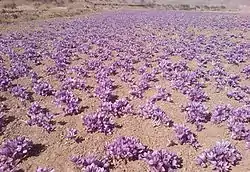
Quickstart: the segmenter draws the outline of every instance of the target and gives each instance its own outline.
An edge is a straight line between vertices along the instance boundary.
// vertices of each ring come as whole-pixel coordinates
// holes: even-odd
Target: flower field
[[[215,171],[250,172],[250,166],[250,16],[230,13],[167,11],[136,11],[106,12],[85,17],[53,19],[44,21],[35,21],[23,24],[16,28],[3,30],[0,35],[0,172],[13,172],[17,171],[32,172],[123,172],[171,172],[175,171],[186,172],[204,172]]]

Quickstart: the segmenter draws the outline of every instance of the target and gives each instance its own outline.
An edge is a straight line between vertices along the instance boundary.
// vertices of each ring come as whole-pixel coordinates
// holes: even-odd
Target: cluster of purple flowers
[[[136,82],[132,82],[130,85],[131,90],[129,92],[133,98],[141,98],[139,99],[143,98],[143,93],[150,88],[150,81],[154,80],[155,76],[154,75],[146,74],[148,73],[142,75],[142,76],[136,84]]]
[[[62,86],[62,90],[70,90],[75,89],[84,90],[86,87],[86,85],[84,81],[79,79],[69,78],[67,78],[67,79],[63,81]]]
[[[95,156],[91,155],[86,157],[81,156],[77,156],[71,157],[71,161],[79,168],[83,171],[88,172],[92,172],[96,171],[101,172],[108,172],[109,170],[110,164],[107,158],[99,159]]]
[[[92,59],[88,61],[87,64],[87,69],[90,70],[95,70],[99,68],[101,64],[101,61],[98,59]]]
[[[34,92],[38,94],[38,95],[45,96],[49,96],[54,94],[54,89],[53,91],[52,86],[47,82],[38,80],[34,82],[33,83],[33,88]]]
[[[77,77],[81,77],[79,78],[84,77],[88,76],[88,72],[84,67],[80,66],[73,66],[71,69],[72,72],[76,73]]]
[[[9,71],[9,74],[10,78],[15,79],[17,79],[21,77],[27,76],[29,73],[31,68],[25,63],[23,62],[16,62],[12,63],[12,65]]]
[[[234,88],[239,86],[239,84],[240,80],[241,82],[240,77],[239,75],[231,75],[233,74],[229,75],[227,79],[227,83],[229,86]]]
[[[133,98],[143,98],[143,94],[144,92],[143,88],[142,88],[137,85],[133,84],[131,87],[131,89],[129,93],[131,94]]]
[[[76,141],[77,140],[77,136],[78,132],[76,129],[72,128],[67,128],[67,132],[65,136],[65,138],[75,140]]]
[[[192,88],[188,91],[187,92],[188,97],[191,101],[200,102],[204,102],[208,100],[209,100],[209,98],[204,91],[200,88],[199,88],[193,87],[195,88]]]
[[[215,146],[212,148],[201,153],[196,159],[196,163],[201,166],[203,167],[207,167],[208,164],[211,164],[213,169],[214,170],[221,171],[225,172],[230,171],[231,166],[233,165],[233,166],[237,164],[242,158],[240,153],[239,152],[231,143],[226,141],[221,141],[223,142],[217,142]]]
[[[103,172],[107,171],[111,168],[112,162],[121,160],[128,161],[142,160],[146,162],[150,167],[154,171],[168,171],[175,170],[182,167],[182,159],[175,154],[170,152],[167,150],[163,150],[155,151],[151,150],[146,146],[141,143],[137,138],[131,137],[127,137],[123,136],[117,138],[112,142],[106,145],[105,150],[106,148],[106,154],[105,158],[99,159],[95,156],[89,156],[85,157],[81,156],[76,156],[71,158],[71,161],[82,170],[89,171],[93,170],[96,171],[103,171]]]
[[[30,91],[29,93],[26,89],[19,85],[15,85],[17,86],[13,86],[10,91],[14,96],[20,98],[21,101],[28,100],[32,100],[32,95],[31,97]]]
[[[192,145],[196,150],[199,146],[200,148],[200,145],[197,140],[196,135],[188,128],[183,125],[174,125],[174,130],[179,143],[182,145],[183,144],[188,144]]]
[[[166,113],[158,107],[153,102],[149,101],[145,104],[146,105],[140,106],[139,115],[140,116],[145,119],[151,119],[155,122],[155,126],[163,124],[161,125],[171,126],[172,124],[172,120],[168,117]]]
[[[198,79],[198,77],[196,73],[192,71],[185,71],[183,72],[177,73],[175,77],[171,80],[173,89],[176,89],[185,94],[187,94],[189,91],[191,89],[195,87],[196,87],[196,89],[202,86],[199,82]]]
[[[197,129],[197,131],[201,131],[203,128],[203,124],[201,123],[205,123],[209,121],[209,119],[210,115],[208,110],[206,106],[200,102],[191,102],[186,105],[187,106],[182,107],[182,111],[183,111],[187,114],[186,119],[186,121],[196,125]]]
[[[162,101],[173,102],[172,98],[172,94],[168,92],[167,92],[165,88],[158,87],[157,90],[157,94],[152,97],[150,101],[154,102],[158,101]]]
[[[245,140],[247,145],[246,145],[248,149],[248,147],[250,136],[250,129],[247,124],[248,123],[250,122],[250,111],[249,107],[246,106],[246,107],[237,108],[232,110],[230,115],[227,121],[227,125],[229,130],[231,133],[231,138],[235,139],[236,140]]]
[[[115,124],[111,118],[111,116],[108,116],[106,113],[102,112],[95,112],[97,113],[90,114],[82,118],[83,122],[83,123],[87,129],[88,132],[94,132],[98,131],[107,134],[111,134],[113,131],[115,127]]]
[[[217,76],[219,77],[215,77],[215,80],[216,92],[219,92],[225,89],[226,84],[227,86],[227,81],[225,77],[223,76]]]
[[[114,87],[113,82],[112,80],[107,77],[103,77],[105,78],[97,78],[97,82],[98,84],[94,91],[94,95],[103,101],[110,101],[112,98],[112,92]]]
[[[117,160],[121,159],[130,160],[138,160],[141,154],[142,155],[146,150],[147,152],[147,147],[144,145],[137,139],[133,137],[124,137],[124,136],[116,139],[111,143],[106,146],[106,148],[107,156]]]
[[[7,91],[10,86],[12,85],[11,82],[12,80],[9,75],[7,71],[4,67],[1,66],[0,69],[0,90],[3,91]]]
[[[75,97],[73,93],[71,91],[65,90],[60,90],[62,91],[58,91],[55,95],[56,100],[56,104],[60,106],[63,106],[63,109],[67,116],[68,113],[69,114],[78,114],[80,110],[79,104],[80,102],[79,98]]]
[[[250,65],[248,65],[244,67],[242,71],[242,73],[244,73],[246,77],[246,79],[249,79],[250,77]]]
[[[20,136],[13,139],[7,140],[6,141],[2,143],[0,150],[0,171],[13,171],[17,170],[17,164],[24,158],[32,151],[34,145],[32,141],[24,137],[23,137]]]
[[[214,111],[212,112],[211,117],[211,122],[216,123],[214,124],[219,124],[224,121],[226,121],[229,117],[231,113],[232,109],[233,108],[229,105],[220,105],[216,106]]]
[[[249,104],[250,102],[250,101],[246,93],[244,93],[241,89],[237,88],[235,89],[234,89],[228,92],[227,95],[229,98],[232,98],[237,101],[247,103],[245,104]]]
[[[150,151],[146,152],[142,155],[142,159],[147,162],[147,163],[150,167],[152,171],[162,172],[169,171],[174,171],[182,167],[182,159],[175,154],[163,149],[163,150]]]
[[[229,119],[228,123],[228,127],[231,132],[231,138],[235,139],[236,140],[247,140],[250,135],[250,129],[246,127],[248,126],[242,122],[235,121],[234,119]]]
[[[130,114],[133,113],[133,106],[129,104],[128,100],[126,99],[117,99],[116,101],[112,103],[113,102],[104,102],[102,103],[100,108],[102,112],[104,112],[108,114],[112,114],[114,116],[120,117],[126,114]]]
[[[176,78],[179,72],[180,73],[186,71],[188,68],[187,63],[185,61],[181,61],[176,63],[172,63],[169,59],[167,59],[161,58],[163,59],[159,59],[158,62],[159,67],[162,72],[164,77],[168,80],[172,80]],[[176,86],[179,84],[175,83],[177,84]],[[178,88],[177,86],[176,88]]]
[[[17,168],[14,162],[13,163],[13,159],[3,155],[0,155],[0,171],[13,171],[17,170]]]
[[[215,124],[219,124],[225,121],[227,122],[227,126],[229,130],[231,133],[231,138],[237,140],[245,140],[247,144],[247,148],[248,147],[250,135],[250,129],[248,128],[246,123],[250,122],[250,110],[248,106],[244,106],[239,108],[233,108],[229,105],[221,105],[217,106],[211,116],[211,121]]]
[[[30,118],[27,122],[28,125],[33,126],[31,125],[36,125],[43,128],[48,132],[50,132],[54,130],[55,128],[52,123],[52,119],[54,118],[54,114],[50,113],[47,109],[43,108],[36,102],[34,102],[29,109],[28,113],[28,117]]]

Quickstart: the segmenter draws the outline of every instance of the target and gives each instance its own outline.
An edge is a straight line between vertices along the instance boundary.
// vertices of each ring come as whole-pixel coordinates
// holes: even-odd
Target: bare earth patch
[[[249,130],[250,98],[249,93],[250,79],[245,77],[250,72],[242,72],[250,63],[249,38],[249,16],[243,16],[239,14],[201,12],[167,11],[132,11],[109,12],[77,17],[34,21],[10,26],[3,26],[0,39],[0,74],[2,78],[9,77],[11,84],[5,89],[2,83],[0,93],[1,103],[8,108],[1,112],[10,119],[4,128],[0,138],[1,143],[19,136],[24,136],[32,140],[37,150],[19,161],[16,166],[28,172],[36,171],[37,167],[49,167],[62,172],[82,171],[69,160],[73,155],[81,155],[86,156],[92,154],[102,157],[106,155],[106,146],[120,136],[134,137],[151,150],[167,149],[183,159],[182,166],[177,170],[183,172],[213,171],[211,164],[207,168],[203,168],[195,163],[195,158],[205,150],[213,147],[217,141],[227,140],[240,152],[242,159],[236,166],[232,166],[232,172],[250,172],[250,153],[246,146],[249,138],[236,139],[232,138],[228,123],[235,109],[245,107],[248,111],[247,121],[242,122]],[[101,104],[107,102],[112,103],[123,98],[133,107],[133,111],[127,114],[122,111],[120,117],[113,115],[114,111],[105,114],[115,122],[116,126],[111,134],[106,135],[99,131],[89,132],[82,118],[101,110]],[[55,127],[54,131],[48,132],[44,129],[35,125],[27,125],[29,109],[35,101],[55,115],[51,123]],[[70,78],[83,80],[87,88],[81,89],[75,84],[76,88],[70,88],[69,84],[64,85],[74,96],[80,99],[77,105],[77,113],[66,114],[64,107],[71,103],[61,103],[59,107],[55,102],[59,91],[63,89],[63,84]],[[174,125],[168,126],[164,125],[160,118],[155,120],[151,117],[143,117],[139,109],[156,96],[159,90],[159,86],[166,89],[173,101],[157,100],[153,103],[164,113],[163,117],[169,117]],[[204,130],[197,131],[196,123],[188,122],[187,112],[182,110],[188,103],[196,101],[207,107],[209,112],[209,120],[202,123]],[[143,159],[127,160],[122,159],[116,160],[111,158],[111,164],[110,171],[119,172],[142,172],[150,171],[150,167]],[[175,124],[184,124],[197,136],[197,140],[201,146],[197,150],[189,144],[180,144],[177,139],[173,128]],[[217,106],[231,104],[232,111],[222,123],[216,124],[211,121],[211,117]],[[39,80],[48,82],[56,93],[43,96],[34,90],[34,73],[40,76]],[[20,85],[30,92],[33,99],[22,100],[11,91],[15,85]],[[69,127],[77,130],[78,141],[64,138]],[[237,89],[246,96],[238,100],[234,97],[229,97],[228,92]],[[49,9],[58,15],[69,10],[66,7],[54,7]],[[203,94],[197,93],[198,88],[207,95],[208,99],[201,101]],[[132,94],[135,85],[139,88],[135,92],[136,96],[142,90],[141,97],[137,97]],[[22,6],[17,10],[33,10],[26,6]],[[196,100],[189,94],[194,87]],[[231,79],[231,75],[237,75],[241,80]],[[175,145],[169,145],[169,141],[174,141]],[[26,70],[17,68],[24,65]],[[103,89],[98,94],[97,87]],[[159,120],[161,125],[154,125]],[[195,111],[196,119],[200,117]],[[222,78],[225,83],[217,80]],[[106,92],[111,91],[112,97]],[[78,68],[82,66],[83,72]],[[96,120],[93,125],[97,124]]]

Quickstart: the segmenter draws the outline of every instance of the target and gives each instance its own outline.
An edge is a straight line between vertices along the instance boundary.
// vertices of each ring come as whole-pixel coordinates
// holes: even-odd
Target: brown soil
[[[55,119],[56,125],[56,130],[49,134],[42,129],[34,126],[30,127],[24,122],[28,119],[26,113],[30,103],[23,104],[10,94],[2,91],[0,95],[8,99],[3,102],[9,109],[6,116],[12,116],[16,119],[10,123],[6,128],[3,135],[0,136],[0,141],[22,135],[32,139],[37,144],[41,144],[41,152],[38,152],[36,156],[32,156],[23,161],[20,165],[25,171],[30,172],[34,171],[39,166],[50,167],[54,168],[56,172],[75,172],[80,171],[70,162],[69,158],[73,155],[85,155],[92,154],[103,155],[105,144],[120,136],[134,136],[140,139],[141,142],[153,149],[167,149],[176,153],[183,158],[183,167],[178,171],[183,172],[207,172],[212,170],[210,168],[204,169],[197,166],[193,160],[200,152],[214,145],[216,141],[223,140],[228,140],[236,145],[237,149],[241,152],[243,159],[238,166],[232,168],[232,172],[250,172],[250,153],[245,148],[245,142],[232,140],[225,125],[218,126],[210,123],[205,124],[205,130],[196,133],[194,125],[185,123],[185,115],[180,109],[180,105],[185,105],[188,99],[182,94],[170,88],[170,83],[162,79],[162,76],[158,76],[159,81],[154,84],[161,85],[173,93],[173,103],[158,102],[158,104],[169,116],[176,123],[184,123],[195,132],[202,147],[197,151],[188,145],[177,145],[170,147],[167,146],[169,140],[175,139],[174,134],[171,128],[161,127],[153,127],[153,122],[150,120],[144,120],[138,117],[128,116],[117,119],[115,119],[116,123],[123,127],[116,129],[112,135],[105,135],[101,133],[95,133],[91,134],[87,133],[82,123],[81,117],[89,113],[97,110],[99,103],[98,98],[89,98],[85,92],[75,91],[75,94],[82,99],[82,105],[88,107],[81,114],[74,116],[65,116],[60,115]],[[215,89],[210,82],[205,90],[211,99],[206,103],[210,111],[217,105],[222,103],[225,104],[229,103],[236,108],[242,105],[242,104],[228,98],[225,94],[227,92],[215,93]],[[134,161],[126,164],[122,162],[115,165],[114,172],[144,172],[149,171],[148,165],[141,161]],[[43,64],[39,66],[33,66],[35,71],[46,80],[55,88],[59,89],[60,83],[55,77],[46,76],[44,70],[53,64],[43,60]],[[54,113],[63,114],[62,109],[56,107],[53,101],[53,96],[49,97],[45,97],[34,95],[34,99]],[[79,131],[79,135],[83,140],[80,144],[64,139],[66,128],[75,128]],[[124,85],[117,78],[116,82],[118,89],[114,92],[121,98],[128,96],[128,86]],[[136,99],[131,102],[137,109],[139,105],[144,104],[147,98],[151,97],[155,93],[156,89],[152,88],[146,92],[143,100]],[[236,68],[234,65],[225,64],[227,72],[242,75],[240,71],[245,63]],[[15,81],[18,83],[31,90],[30,82],[25,77]],[[88,85],[95,86],[94,78],[87,78]],[[80,64],[87,58],[81,58],[74,61],[73,64]],[[249,86],[250,80],[243,80],[242,82]],[[178,61],[180,57],[172,57],[172,61]],[[196,68],[195,62],[191,62],[190,67]],[[6,58],[5,64],[8,63]]]

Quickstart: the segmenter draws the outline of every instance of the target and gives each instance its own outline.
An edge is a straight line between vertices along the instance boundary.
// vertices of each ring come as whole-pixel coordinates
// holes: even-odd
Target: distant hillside
[[[172,5],[179,4],[199,5],[204,5],[215,6],[222,5],[228,7],[235,7],[246,6],[250,6],[250,0],[0,0],[1,1],[11,2],[12,1],[20,5],[20,4],[25,3],[25,4],[35,2],[45,3],[56,2],[60,3],[61,2],[67,3],[74,2],[90,2],[109,3],[119,3],[138,4],[146,3],[165,4],[163,5],[170,4],[174,4]]]
[[[154,0],[144,0],[146,2],[153,2],[153,1],[160,4],[182,4],[199,5],[217,5],[232,6],[249,5],[250,5],[250,0]],[[131,1],[132,2],[141,2],[142,0],[127,0],[127,2]]]
[[[250,6],[250,0],[99,0],[99,2],[105,2],[128,3],[148,3],[165,4],[181,4],[198,5],[208,5],[213,6],[222,5],[230,7],[237,7],[247,5],[245,6]]]
[[[0,23],[10,23],[18,21],[29,21],[39,19],[43,19],[59,17],[69,17],[79,15],[83,15],[95,12],[98,12],[108,10],[110,11],[122,9],[149,9],[174,10],[181,10],[204,11],[221,11],[228,12],[226,11],[237,12],[250,13],[250,0],[0,0]]]

